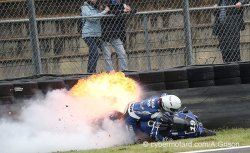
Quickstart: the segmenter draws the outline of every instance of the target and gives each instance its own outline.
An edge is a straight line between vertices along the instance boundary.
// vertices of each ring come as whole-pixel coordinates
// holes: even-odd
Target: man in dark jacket
[[[127,58],[125,49],[124,48],[123,43],[125,35],[126,21],[126,17],[121,14],[125,13],[129,13],[132,11],[131,10],[130,6],[126,5],[123,0],[108,0],[108,4],[110,8],[110,14],[112,14],[116,16],[103,18],[101,21],[102,31],[102,43],[101,45],[105,62],[106,70],[108,71],[112,71],[114,70],[111,58],[110,44],[114,48],[118,56],[119,65],[121,71],[125,71],[128,70]]]
[[[240,53],[240,31],[245,29],[243,17],[243,13],[244,13],[243,9],[241,6],[248,3],[248,0],[218,0],[218,6],[225,6],[234,5],[234,7],[223,7],[218,9],[214,11],[215,18],[215,22],[213,28],[213,35],[217,35],[219,43],[219,49],[221,50],[222,54],[223,62],[226,63],[232,62],[236,62],[241,60]]]

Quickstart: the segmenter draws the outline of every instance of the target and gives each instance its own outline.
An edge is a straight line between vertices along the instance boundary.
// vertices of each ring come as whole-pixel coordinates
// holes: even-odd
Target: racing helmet
[[[162,108],[166,111],[173,112],[175,112],[179,110],[182,104],[180,99],[177,96],[173,95],[163,95],[159,98],[161,99],[161,104]]]

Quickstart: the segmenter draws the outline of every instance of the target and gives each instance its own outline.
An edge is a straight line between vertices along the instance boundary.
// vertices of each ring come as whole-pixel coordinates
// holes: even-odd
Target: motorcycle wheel
[[[203,128],[203,133],[200,135],[204,137],[207,136],[213,136],[217,134],[213,131],[205,128]]]

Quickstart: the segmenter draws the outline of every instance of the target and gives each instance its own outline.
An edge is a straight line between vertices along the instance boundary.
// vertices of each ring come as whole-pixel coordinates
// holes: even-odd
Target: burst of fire
[[[133,80],[127,77],[125,77],[125,74],[121,72],[111,72],[109,73],[102,73],[90,76],[89,78],[79,80],[77,84],[69,91],[70,95],[74,96],[83,97],[90,97],[102,99],[100,102],[101,103],[105,102],[109,105],[114,109],[119,111],[123,111],[127,104],[130,102],[139,100],[141,92],[138,84]]]

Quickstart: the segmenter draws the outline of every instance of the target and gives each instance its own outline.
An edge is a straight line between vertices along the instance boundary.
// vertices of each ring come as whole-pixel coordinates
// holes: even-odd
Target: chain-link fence
[[[128,0],[125,2],[121,0],[98,0],[96,5],[90,3],[86,4],[84,0],[0,0],[0,79],[14,78],[39,74],[70,74],[116,70],[143,71],[156,70],[160,70],[172,67],[195,64],[211,64],[227,62],[246,61],[250,59],[250,23],[249,21],[250,13],[247,1],[240,1],[244,4],[238,9],[235,1],[225,0],[191,0],[187,1],[179,0]],[[105,5],[109,5],[109,13],[105,15]],[[90,39],[99,37],[102,33],[101,39]],[[102,32],[98,31],[100,25]]]

